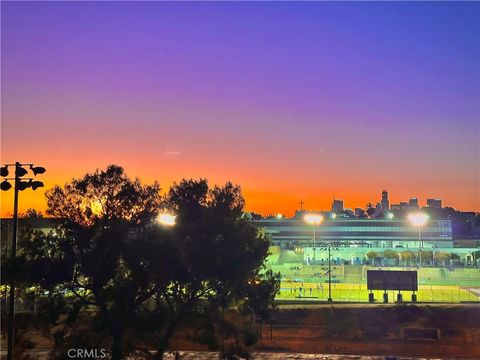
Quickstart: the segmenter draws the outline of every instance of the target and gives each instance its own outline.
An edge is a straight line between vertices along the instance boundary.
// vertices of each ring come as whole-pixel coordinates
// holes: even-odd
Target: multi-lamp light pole
[[[44,167],[36,166],[30,163],[26,164],[17,162],[13,164],[7,164],[1,167],[0,174],[4,179],[0,184],[0,189],[3,191],[9,191],[12,187],[10,181],[14,181],[14,196],[13,219],[11,257],[12,265],[15,261],[16,257],[18,221],[18,193],[28,188],[36,189],[45,186],[42,182],[24,176],[28,174],[26,167],[33,173],[34,177],[39,174],[43,174],[46,170]],[[14,338],[15,303],[15,283],[12,275],[10,280],[9,289],[8,320],[8,327],[7,356],[7,360],[13,360]],[[14,167],[14,177],[9,177],[9,167]]]

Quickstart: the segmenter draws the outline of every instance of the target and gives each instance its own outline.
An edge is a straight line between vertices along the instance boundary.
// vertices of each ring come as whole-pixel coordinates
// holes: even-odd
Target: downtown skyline
[[[278,212],[291,215],[303,200],[307,209],[329,209],[333,198],[343,199],[347,208],[361,207],[379,200],[381,189],[388,189],[394,204],[416,196],[423,204],[427,198],[442,198],[444,205],[467,211],[480,211],[479,114],[480,85],[479,3],[177,3],[135,2],[42,3],[2,2],[2,91],[1,162],[32,162],[48,169],[42,177],[47,189],[113,163],[124,167],[128,175],[149,183],[158,180],[164,190],[182,178],[207,178],[212,185],[231,181],[242,186],[248,209],[265,215]],[[44,190],[26,190],[20,197],[20,211],[32,208],[45,211]],[[1,215],[6,216],[13,210],[10,193],[3,193]]]

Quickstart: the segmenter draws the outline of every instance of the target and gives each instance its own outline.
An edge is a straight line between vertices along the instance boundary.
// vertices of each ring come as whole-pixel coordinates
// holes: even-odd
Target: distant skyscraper
[[[375,211],[373,217],[376,218],[380,216],[381,215],[383,211],[381,202],[377,202],[375,209]]]
[[[405,210],[409,210],[409,203],[405,202],[401,202],[398,204],[392,204],[392,205],[391,209],[394,210],[401,210],[401,211]]]
[[[407,202],[401,202],[397,204],[393,204],[391,205],[391,209],[397,211],[397,210],[406,211],[414,211],[419,209],[419,205],[418,200],[417,198],[412,198]]]
[[[409,209],[412,210],[417,210],[419,209],[418,200],[417,198],[411,198],[409,201],[408,206],[409,204]]]
[[[390,209],[390,206],[388,198],[388,192],[385,190],[383,190],[382,193],[381,207],[383,211],[386,211]]]
[[[427,199],[427,206],[431,208],[435,208],[440,209],[442,208],[442,200],[440,199]]]
[[[344,204],[343,200],[341,200],[333,199],[332,208],[332,212],[335,213],[340,213],[344,211]]]

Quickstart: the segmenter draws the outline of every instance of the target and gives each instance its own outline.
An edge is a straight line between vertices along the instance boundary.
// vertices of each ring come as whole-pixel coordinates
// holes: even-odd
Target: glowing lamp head
[[[323,220],[323,216],[318,214],[306,214],[304,217],[304,221],[308,223],[309,224],[315,225],[319,225]]]
[[[428,215],[420,212],[416,212],[418,213],[413,213],[408,216],[409,221],[414,225],[420,227],[420,226],[424,226],[428,220]]]
[[[276,215],[277,220],[278,219],[282,219],[283,217],[283,215],[279,213]]]
[[[174,226],[175,224],[176,216],[169,213],[160,213],[157,218],[157,222],[162,225],[167,226]]]
[[[387,212],[386,217],[388,219],[392,219],[394,218],[394,214],[391,212]]]

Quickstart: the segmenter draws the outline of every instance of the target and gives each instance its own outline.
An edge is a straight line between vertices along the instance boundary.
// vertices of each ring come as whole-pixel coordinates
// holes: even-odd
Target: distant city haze
[[[467,211],[480,211],[479,117],[480,79],[480,3],[470,2],[392,2],[220,3],[98,2],[2,2],[1,163],[32,162],[48,169],[41,177],[47,189],[113,163],[125,167],[127,174],[148,183],[158,179],[164,190],[179,179],[205,177],[213,184],[228,181],[241,185],[250,211],[292,215],[302,199],[306,209],[330,209],[333,198],[343,199],[345,208],[364,207],[367,202],[380,202],[382,189],[388,190],[391,204],[417,197],[422,207],[428,198],[441,198],[444,205]],[[45,210],[44,189],[20,193],[20,212],[30,208]],[[12,213],[12,191],[1,193],[1,216]]]

